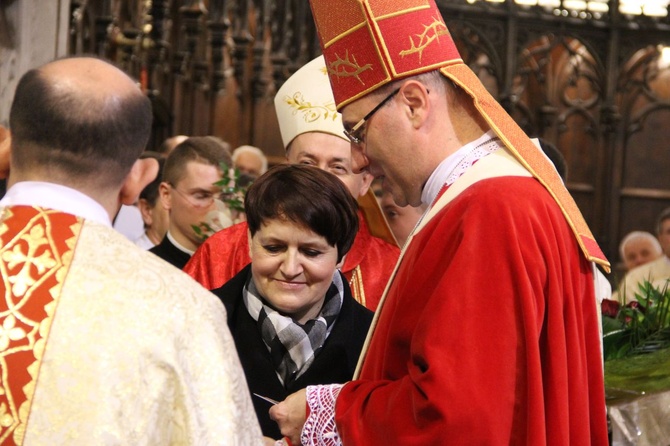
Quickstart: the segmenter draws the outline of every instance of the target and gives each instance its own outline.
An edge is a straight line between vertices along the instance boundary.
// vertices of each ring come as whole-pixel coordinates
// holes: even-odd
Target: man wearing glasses
[[[377,312],[354,380],[343,385],[311,386],[269,409],[293,444],[346,445],[608,445],[600,339],[593,276],[594,262],[610,267],[553,166],[495,100],[461,58],[434,0],[360,0],[354,1],[310,0],[337,106],[351,142],[354,171],[365,171],[382,180],[382,186],[399,206],[427,204],[428,210],[409,237]]]
[[[233,165],[227,143],[210,136],[190,137],[176,147],[167,157],[159,190],[160,199],[163,206],[169,213],[169,227],[166,235],[160,244],[150,249],[151,252],[177,267],[182,269],[196,250],[203,242],[202,236],[196,233],[194,228],[207,220],[207,214],[216,208],[215,200],[221,192],[221,188],[213,184],[220,180],[222,175],[220,164]]]

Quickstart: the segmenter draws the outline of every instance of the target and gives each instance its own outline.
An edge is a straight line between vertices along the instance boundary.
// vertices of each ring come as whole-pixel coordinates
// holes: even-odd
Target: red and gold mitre
[[[549,192],[560,207],[586,257],[609,270],[609,263],[597,244],[580,211],[551,163],[488,92],[475,74],[463,62],[439,10],[433,0],[309,0],[312,10],[336,104],[338,110],[390,82],[431,71],[438,70],[469,94],[481,115],[511,153]]]
[[[342,0],[338,1],[310,0],[312,9],[338,109],[391,81],[433,70],[455,63],[463,63],[438,9],[432,0]]]

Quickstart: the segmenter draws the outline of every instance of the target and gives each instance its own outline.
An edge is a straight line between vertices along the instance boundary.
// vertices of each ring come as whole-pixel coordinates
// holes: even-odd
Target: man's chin
[[[398,194],[393,191],[391,191],[391,195],[395,204],[399,207],[404,207],[408,205],[406,198],[403,194]]]

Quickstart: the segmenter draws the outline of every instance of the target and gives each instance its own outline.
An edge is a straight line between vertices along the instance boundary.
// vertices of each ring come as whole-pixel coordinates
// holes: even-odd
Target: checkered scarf
[[[344,288],[340,272],[335,270],[332,283],[328,290],[320,313],[315,319],[311,319],[304,324],[300,324],[274,310],[258,292],[250,273],[243,291],[243,301],[249,313],[257,322],[263,340],[270,352],[273,364],[280,379],[285,387],[290,384],[308,369],[329,334],[340,311],[344,296]]]

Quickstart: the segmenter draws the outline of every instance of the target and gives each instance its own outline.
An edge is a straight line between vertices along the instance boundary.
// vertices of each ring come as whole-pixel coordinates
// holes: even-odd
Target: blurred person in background
[[[140,155],[140,159],[151,158],[156,159],[159,165],[158,176],[144,188],[140,194],[137,206],[141,213],[144,224],[144,233],[133,242],[138,246],[144,249],[150,249],[159,244],[163,239],[167,231],[169,224],[169,215],[159,199],[159,186],[162,180],[162,174],[165,163],[165,156],[157,152],[145,151]]]
[[[221,186],[214,185],[222,179],[221,163],[231,166],[232,160],[228,150],[229,146],[217,138],[206,136],[188,138],[171,151],[165,162],[162,180],[159,186],[160,201],[169,215],[168,231],[160,244],[150,249],[150,251],[177,267],[182,269],[195,251],[204,241],[201,234],[197,233],[195,229],[208,220],[208,214],[216,210],[215,200],[221,195]]]
[[[232,154],[233,166],[239,170],[241,174],[245,174],[254,179],[266,172],[268,168],[268,160],[262,150],[256,147],[248,145],[244,145],[235,149]]]

